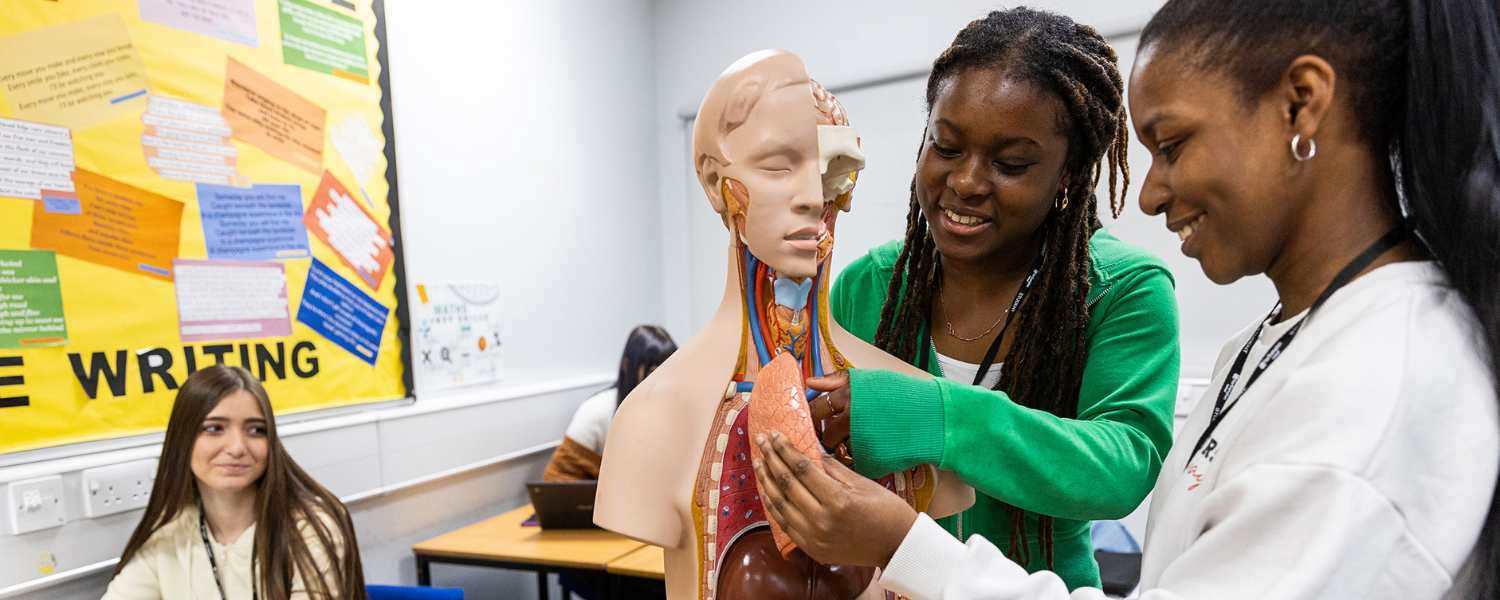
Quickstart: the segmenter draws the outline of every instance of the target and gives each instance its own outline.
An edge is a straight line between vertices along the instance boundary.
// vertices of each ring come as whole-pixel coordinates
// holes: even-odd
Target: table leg
[[[598,571],[598,578],[600,589],[600,594],[603,598],[610,599],[615,598],[618,594],[614,589],[615,577],[604,571]]]
[[[538,589],[538,596],[539,600],[549,600],[550,594],[550,590],[546,571],[537,571]]]
[[[428,558],[421,555],[416,555],[417,585],[424,587],[431,587],[431,566]]]

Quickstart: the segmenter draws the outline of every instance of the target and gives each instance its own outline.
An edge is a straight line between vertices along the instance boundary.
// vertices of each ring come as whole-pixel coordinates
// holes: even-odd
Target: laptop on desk
[[[587,480],[558,482],[542,481],[534,481],[527,484],[528,493],[540,525],[544,529],[590,529],[598,527],[592,521],[597,481]]]

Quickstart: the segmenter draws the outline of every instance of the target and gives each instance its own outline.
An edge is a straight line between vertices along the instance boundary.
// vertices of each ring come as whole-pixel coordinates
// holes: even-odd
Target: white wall
[[[676,330],[695,329],[707,320],[723,288],[725,233],[695,181],[690,163],[689,120],[708,85],[734,59],[758,48],[781,47],[801,55],[813,76],[838,95],[860,133],[869,162],[856,189],[853,212],[840,216],[835,271],[876,244],[900,237],[904,230],[910,178],[925,115],[923,103],[926,69],[961,27],[997,6],[990,1],[915,3],[887,0],[852,5],[779,1],[744,3],[659,0],[656,29],[674,33],[661,38],[656,47],[658,105],[656,111],[663,220],[665,230],[684,232],[662,239],[668,323]],[[1180,254],[1175,236],[1165,229],[1160,218],[1146,218],[1137,208],[1138,189],[1150,165],[1149,152],[1132,140],[1129,161],[1136,182],[1129,191],[1125,213],[1117,221],[1103,214],[1104,223],[1120,238],[1146,248],[1167,261],[1176,278],[1182,325],[1183,377],[1207,377],[1223,340],[1270,308],[1275,297],[1263,278],[1224,287],[1216,286],[1203,277],[1196,263]],[[1095,1],[1061,0],[1027,4],[1064,13],[1091,25],[1111,39],[1121,57],[1122,71],[1128,74],[1135,50],[1134,38],[1160,2],[1156,0]]]
[[[651,3],[646,0],[518,0],[503,2],[423,2],[387,0],[387,16],[405,256],[409,282],[486,281],[503,286],[505,381],[498,385],[427,394],[412,406],[370,408],[282,427],[294,457],[350,503],[369,582],[415,583],[411,544],[523,504],[525,480],[536,478],[577,404],[613,379],[621,345],[631,325],[663,321],[662,288],[654,283],[661,265],[656,187]],[[116,558],[140,511],[96,519],[83,519],[81,506],[69,506],[67,525],[30,534],[0,538],[0,597],[98,598],[108,580],[102,571],[24,594],[7,594],[40,577],[44,554],[55,556],[59,573]],[[160,450],[147,440],[134,448],[23,464],[0,457],[0,483],[60,472],[75,495],[83,468],[154,455]],[[434,584],[466,586],[470,598],[531,596],[534,578],[476,569],[435,567]]]

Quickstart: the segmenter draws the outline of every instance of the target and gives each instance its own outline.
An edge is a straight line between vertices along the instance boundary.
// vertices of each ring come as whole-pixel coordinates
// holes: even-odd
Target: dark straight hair
[[[654,325],[641,325],[634,328],[628,336],[622,355],[615,385],[617,392],[617,407],[654,369],[667,360],[670,355],[677,350],[677,346],[671,336],[661,327]]]
[[[253,564],[258,573],[254,583],[260,597],[269,600],[289,600],[295,577],[300,576],[310,597],[362,600],[367,596],[354,527],[345,506],[292,460],[278,437],[269,397],[260,382],[245,368],[217,364],[192,373],[179,389],[170,415],[153,488],[144,515],[128,541],[113,575],[118,575],[158,529],[172,521],[187,506],[198,503],[198,490],[190,459],[204,421],[221,400],[234,392],[245,391],[254,396],[265,418],[267,448],[266,469],[258,483]],[[327,555],[329,565],[316,564],[311,543],[316,543]]]
[[[1494,0],[1298,0],[1173,0],[1166,3],[1143,31],[1140,46],[1166,48],[1192,66],[1225,74],[1238,83],[1246,102],[1269,90],[1292,60],[1301,55],[1319,55],[1330,62],[1348,85],[1357,122],[1372,147],[1389,154],[1396,195],[1407,224],[1446,273],[1449,282],[1475,314],[1484,361],[1500,385],[1500,211],[1500,33],[1500,8]],[[1472,560],[1459,582],[1462,598],[1500,598],[1500,496],[1494,496]]]

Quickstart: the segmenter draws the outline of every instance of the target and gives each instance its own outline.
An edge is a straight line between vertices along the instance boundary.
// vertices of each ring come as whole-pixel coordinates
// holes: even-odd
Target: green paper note
[[[0,348],[15,348],[62,345],[66,343],[67,335],[55,253],[48,251],[0,250]]]
[[[364,22],[359,18],[335,11],[306,0],[280,0],[279,9],[282,34],[283,60],[287,64],[364,83],[369,83]]]

